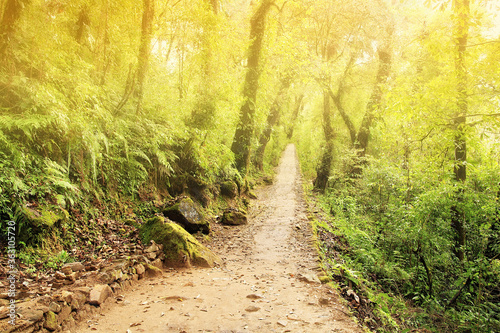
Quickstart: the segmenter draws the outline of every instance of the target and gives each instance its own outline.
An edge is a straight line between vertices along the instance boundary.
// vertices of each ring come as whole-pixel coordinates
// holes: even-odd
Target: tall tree
[[[317,175],[314,181],[314,188],[319,191],[324,192],[327,186],[331,168],[333,157],[334,141],[335,133],[331,121],[331,109],[330,96],[328,90],[324,88],[323,95],[323,129],[325,137],[325,145],[323,149],[321,160],[316,170]]]
[[[24,4],[28,1],[24,0],[7,0],[3,9],[3,14],[1,18],[0,27],[0,59],[4,64],[4,58],[9,42],[13,35],[15,30],[15,25],[21,15]]]
[[[347,64],[343,75],[340,80],[337,92],[335,94],[330,88],[328,91],[348,130],[353,147],[357,150],[357,155],[358,159],[353,166],[352,175],[359,175],[362,171],[362,165],[368,147],[370,135],[370,130],[376,117],[382,101],[383,93],[383,87],[386,82],[389,75],[392,61],[391,52],[391,39],[393,31],[393,27],[389,26],[387,30],[388,34],[384,43],[377,51],[379,60],[378,69],[375,80],[373,89],[370,97],[366,105],[366,109],[359,129],[357,130],[352,120],[343,104],[342,99],[345,92],[344,86],[346,78],[356,59],[355,53],[352,54]]]
[[[304,93],[301,93],[300,95],[295,98],[295,104],[292,115],[290,123],[290,126],[287,130],[287,139],[292,139],[294,130],[297,119],[301,111],[304,107],[303,98],[304,100]]]
[[[337,45],[339,37],[335,28],[338,23],[338,13],[341,7],[338,2],[324,2],[317,14],[319,19],[317,19],[318,23],[315,31],[316,35],[314,45],[316,54],[327,67],[331,66],[337,55]],[[322,121],[325,143],[322,149],[320,161],[316,168],[316,177],[313,184],[316,191],[324,192],[327,186],[330,175],[331,167],[333,159],[334,139],[335,134],[331,121],[332,116],[331,111],[331,101],[328,90],[323,87],[323,100]],[[328,73],[321,74],[326,77],[326,81],[330,81],[332,76]],[[324,83],[329,85],[329,82]]]
[[[259,170],[263,170],[263,163],[265,151],[267,145],[270,140],[271,136],[274,126],[278,123],[281,116],[281,109],[283,100],[286,93],[291,83],[291,77],[285,76],[281,81],[279,89],[271,107],[267,118],[265,127],[260,136],[259,137],[258,147],[256,151],[254,159],[255,165]]]
[[[250,24],[250,45],[248,50],[247,69],[243,91],[244,101],[240,111],[239,119],[232,144],[231,149],[235,156],[235,166],[242,174],[246,174],[250,161],[251,143],[254,133],[254,120],[256,105],[257,93],[259,86],[261,51],[266,28],[266,17],[274,1],[270,0],[262,0],[262,1],[252,16]]]
[[[465,183],[467,175],[466,171],[467,151],[467,146],[465,129],[468,110],[466,53],[470,20],[470,0],[454,0],[454,38],[456,50],[455,57],[455,72],[457,83],[456,112],[454,120],[454,128],[455,132],[454,141],[455,160],[454,167],[455,180],[461,183]],[[464,249],[466,238],[464,215],[456,205],[452,209],[452,225],[456,233],[456,254],[460,261],[463,261],[465,257]],[[462,194],[460,189],[457,198],[458,202],[462,200]]]
[[[138,114],[142,113],[143,88],[147,70],[148,68],[151,50],[151,45],[153,25],[155,9],[154,8],[154,0],[143,0],[143,9],[142,24],[141,37],[138,57],[137,76],[137,82],[136,93],[138,98],[136,112]]]
[[[213,125],[216,109],[216,100],[214,91],[216,88],[214,85],[214,53],[217,41],[218,19],[217,15],[218,11],[218,1],[206,0],[203,14],[202,27],[203,30],[200,37],[201,41],[201,48],[200,53],[202,57],[201,62],[201,80],[197,98],[194,108],[191,111],[191,116],[189,120],[190,125],[198,129],[209,130]]]

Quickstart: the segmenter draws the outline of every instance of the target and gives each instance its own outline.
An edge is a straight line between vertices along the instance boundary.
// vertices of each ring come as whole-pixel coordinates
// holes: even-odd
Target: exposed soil
[[[162,278],[146,281],[130,291],[116,297],[116,305],[105,308],[101,313],[81,324],[77,332],[266,332],[363,332],[347,313],[347,308],[340,304],[337,292],[316,280],[319,271],[317,254],[312,242],[312,232],[306,215],[295,149],[294,145],[289,145],[282,158],[274,184],[256,190],[258,199],[254,201],[249,213],[248,225],[233,227],[214,225],[211,247],[224,261],[224,266],[211,269],[169,269]]]

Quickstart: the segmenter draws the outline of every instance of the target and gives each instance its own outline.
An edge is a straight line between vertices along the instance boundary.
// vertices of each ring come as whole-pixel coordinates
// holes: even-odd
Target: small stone
[[[157,277],[161,277],[163,274],[162,270],[152,265],[148,264],[146,264],[146,273],[145,273],[147,277],[153,278]]]
[[[66,279],[66,275],[63,273],[59,271],[56,271],[54,275],[57,280],[62,280]]]
[[[299,280],[307,283],[314,284],[321,284],[321,282],[317,276],[312,274],[299,274],[298,276]]]
[[[100,272],[98,276],[97,275],[97,280],[102,283],[105,284],[109,284],[113,282],[114,282],[113,277],[109,274],[106,272]]]
[[[145,267],[141,264],[136,264],[138,265],[134,266],[136,270],[136,273],[139,275],[141,275],[145,273]]]
[[[66,274],[66,279],[70,281],[75,282],[78,277],[78,272],[72,272],[74,273]]]
[[[43,312],[44,311],[40,310],[23,309],[18,312],[21,314],[22,318],[27,320],[29,321],[36,322],[40,321],[43,317]]]
[[[282,320],[281,320],[277,322],[277,324],[283,327],[286,327],[288,323],[286,322],[288,321]]]
[[[66,275],[68,275],[74,272],[73,271],[71,268],[72,267],[67,266],[63,266],[61,269],[62,270],[60,271]]]
[[[114,282],[115,281],[119,280],[123,277],[123,273],[121,269],[116,269],[118,270],[115,270],[111,272],[111,276]]]
[[[250,306],[246,308],[245,311],[250,312],[256,312],[260,310],[260,307],[252,306]]]
[[[89,299],[89,303],[93,305],[101,305],[112,293],[112,291],[109,285],[96,285],[92,290],[90,293]]]
[[[72,271],[73,272],[79,272],[85,270],[85,266],[80,262],[74,262],[72,263],[68,263],[64,265],[63,266],[61,270],[64,269],[70,268]]]
[[[325,297],[319,299],[319,304],[324,305],[328,305],[330,301],[328,298],[323,298]]]
[[[63,290],[61,293],[60,299],[61,299],[67,303],[67,304],[71,304],[73,293],[66,290]]]
[[[57,318],[57,316],[54,312],[50,311],[45,314],[45,321],[43,327],[50,331],[55,331],[58,327]]]
[[[70,317],[72,310],[71,306],[67,305],[63,305],[61,310],[58,316],[58,323],[60,324]]]
[[[49,305],[49,311],[56,313],[59,313],[60,312],[62,308],[61,305],[55,302],[51,302]]]
[[[145,249],[145,253],[150,253],[157,252],[159,249],[157,245],[154,241],[150,241],[152,242],[152,245]]]
[[[79,292],[87,296],[87,298],[90,294],[90,290],[91,291],[90,287],[80,287],[73,289],[75,292]]]
[[[160,269],[161,269],[165,268],[163,267],[163,263],[161,259],[157,259],[155,260],[150,264]]]
[[[72,296],[71,302],[69,303],[71,306],[72,310],[78,310],[86,304],[88,297],[87,295],[89,295],[82,292],[75,292]]]
[[[250,294],[245,297],[247,298],[256,300],[254,299],[262,299],[263,297],[262,295],[258,294]]]

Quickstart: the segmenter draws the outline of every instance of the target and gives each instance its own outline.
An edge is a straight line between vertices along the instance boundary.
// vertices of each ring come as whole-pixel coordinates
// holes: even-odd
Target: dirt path
[[[362,332],[346,313],[346,309],[338,303],[336,293],[323,284],[302,281],[316,276],[318,264],[315,251],[311,245],[311,233],[305,211],[294,145],[288,145],[282,158],[274,185],[261,188],[257,193],[258,199],[253,204],[248,225],[241,227],[220,227],[213,237],[213,250],[221,256],[225,263],[224,267],[208,269],[170,270],[162,278],[145,282],[117,299],[117,304],[107,309],[81,326],[77,332],[295,332]]]

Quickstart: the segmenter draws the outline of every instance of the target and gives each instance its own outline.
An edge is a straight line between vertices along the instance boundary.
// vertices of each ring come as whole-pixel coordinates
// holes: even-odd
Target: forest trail
[[[295,146],[289,145],[284,152],[274,184],[257,189],[258,199],[254,201],[249,213],[249,222],[246,226],[232,227],[216,226],[211,247],[224,260],[224,266],[211,269],[194,268],[178,270],[170,269],[160,278],[143,282],[116,299],[116,303],[104,308],[101,314],[96,315],[80,325],[78,332],[226,332],[363,332],[347,314],[347,309],[339,304],[337,293],[328,287],[314,281],[318,270],[318,259],[311,240],[312,233],[306,214]]]

